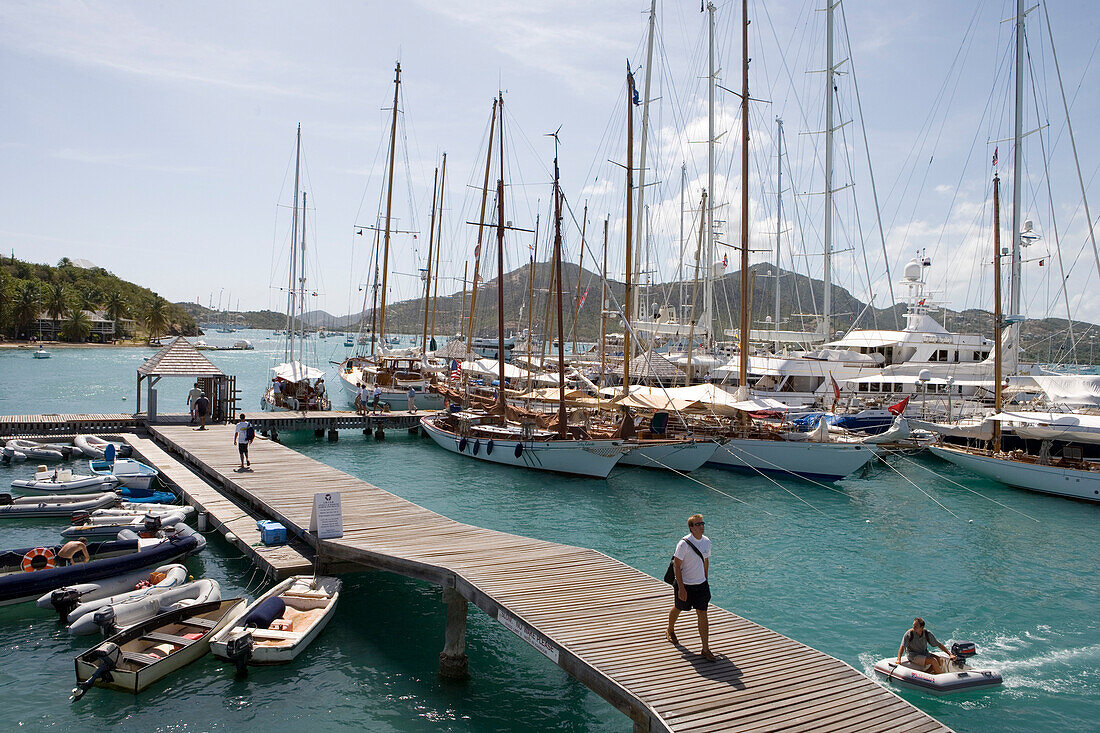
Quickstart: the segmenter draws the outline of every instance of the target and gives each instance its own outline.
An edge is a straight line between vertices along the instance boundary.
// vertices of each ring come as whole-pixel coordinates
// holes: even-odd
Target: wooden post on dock
[[[456,589],[444,587],[443,592],[443,600],[447,605],[445,637],[445,646],[439,657],[439,676],[450,679],[464,679],[468,677],[468,658],[465,652],[465,637],[468,602]]]

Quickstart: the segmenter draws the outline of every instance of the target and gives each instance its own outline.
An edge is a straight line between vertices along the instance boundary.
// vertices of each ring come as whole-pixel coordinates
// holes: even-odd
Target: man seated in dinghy
[[[948,671],[946,661],[941,657],[929,653],[929,644],[933,645],[944,651],[953,662],[956,658],[930,631],[926,629],[924,620],[920,617],[915,617],[912,628],[905,632],[898,652],[897,661],[900,665],[903,652],[906,656],[908,665],[919,670],[936,674],[943,674]]]
[[[81,537],[82,538],[65,543],[58,552],[58,557],[65,561],[71,565],[89,562],[90,558],[87,547],[87,538]]]

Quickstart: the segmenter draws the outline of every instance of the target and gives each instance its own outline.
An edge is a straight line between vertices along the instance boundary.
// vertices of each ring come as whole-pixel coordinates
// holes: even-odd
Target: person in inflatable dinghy
[[[936,674],[944,674],[947,670],[947,665],[945,659],[929,653],[929,645],[936,646],[948,655],[953,662],[956,658],[932,633],[926,629],[924,620],[920,617],[915,617],[912,628],[905,632],[897,657],[897,664],[901,663],[902,655],[905,654],[908,662],[922,670]]]

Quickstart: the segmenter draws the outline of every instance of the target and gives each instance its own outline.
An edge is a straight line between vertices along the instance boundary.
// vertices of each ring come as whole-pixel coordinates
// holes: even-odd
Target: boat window
[[[860,383],[858,386],[858,391],[865,392],[869,391],[868,390],[868,384],[866,383]]]

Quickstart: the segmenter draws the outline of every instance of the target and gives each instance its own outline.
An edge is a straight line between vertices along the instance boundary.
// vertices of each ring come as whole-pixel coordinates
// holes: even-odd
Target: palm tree
[[[24,281],[21,288],[17,291],[14,302],[13,315],[17,333],[33,325],[38,316],[41,305],[41,295],[39,289],[33,281]]]
[[[117,336],[121,333],[121,320],[129,316],[130,308],[129,304],[120,291],[113,291],[106,296],[103,303],[107,316],[114,322],[114,335]]]
[[[61,330],[61,334],[68,340],[78,342],[82,342],[86,340],[90,334],[92,329],[92,325],[89,316],[80,308],[72,308],[68,312],[65,324]]]
[[[81,309],[96,312],[102,303],[102,297],[100,293],[93,288],[88,288],[80,291],[78,297]]]
[[[170,322],[170,317],[168,311],[168,303],[162,298],[156,295],[146,304],[144,316],[145,325],[149,333],[149,337],[152,341],[158,339],[162,332],[166,331]]]
[[[67,291],[62,283],[55,283],[50,288],[46,296],[46,300],[45,305],[47,313],[54,322],[55,327],[55,331],[59,331],[59,320],[69,309],[69,297]]]

